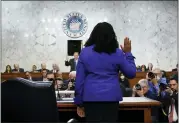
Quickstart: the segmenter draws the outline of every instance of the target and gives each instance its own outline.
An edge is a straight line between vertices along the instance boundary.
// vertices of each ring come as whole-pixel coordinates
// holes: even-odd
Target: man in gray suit
[[[76,66],[78,62],[79,53],[78,52],[74,52],[74,58],[69,60],[70,61],[66,60],[65,63],[66,66],[70,66],[71,68],[70,69],[70,73],[72,71],[76,71]]]

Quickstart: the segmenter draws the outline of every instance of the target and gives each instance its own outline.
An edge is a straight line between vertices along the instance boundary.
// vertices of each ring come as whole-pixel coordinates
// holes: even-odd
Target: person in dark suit
[[[78,61],[76,73],[75,94],[74,102],[77,106],[77,114],[81,117],[85,116],[88,123],[93,122],[97,123],[98,122],[117,122],[118,118],[119,101],[123,100],[119,82],[118,78],[119,74],[119,70],[128,78],[134,78],[136,75],[136,66],[134,61],[135,57],[131,54],[131,42],[128,37],[124,39],[124,46],[121,46],[121,49],[119,49],[119,45],[114,31],[112,25],[106,22],[102,22],[97,24],[94,28],[88,40],[85,44],[85,48],[83,48],[80,54]]]
[[[12,72],[15,73],[19,73],[24,72],[24,69],[23,68],[19,68],[19,64],[14,64],[14,69],[12,69]]]
[[[172,123],[178,123],[178,75],[173,76],[175,77],[170,78],[169,84],[169,88],[162,92],[161,91],[161,95],[159,97],[159,102],[160,100],[163,106],[162,111],[164,115],[162,119],[162,121]]]
[[[78,52],[74,52],[74,58],[69,60],[68,62],[66,59],[65,64],[65,66],[70,66],[70,73],[72,71],[76,71],[76,66],[78,62],[79,54]]]
[[[120,74],[119,82],[126,88],[129,88],[130,87],[128,79],[121,73]]]
[[[52,68],[51,72],[56,73],[60,72],[59,66],[56,64],[52,64]]]
[[[42,70],[47,70],[48,73],[50,71],[46,68],[46,64],[44,63],[41,64],[41,69],[37,70],[40,72],[44,71]]]
[[[26,71],[25,74],[25,79],[33,81],[38,81],[38,78],[34,78],[32,77],[30,72],[28,71]]]

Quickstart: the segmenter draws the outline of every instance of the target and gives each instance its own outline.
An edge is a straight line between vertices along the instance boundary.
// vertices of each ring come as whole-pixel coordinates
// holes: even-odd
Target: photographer
[[[158,81],[156,77],[158,77],[152,72],[148,72],[146,76],[147,81],[148,79],[149,90],[154,93],[157,94],[159,93],[159,86]]]
[[[148,80],[146,79],[142,79],[137,83],[139,84],[136,84],[133,88],[133,92],[132,96],[135,97],[145,97],[155,100],[157,100],[157,95],[156,93],[151,91],[152,90],[149,90]],[[152,107],[152,111],[151,115],[152,117],[152,121],[153,123],[158,122],[158,108],[154,107]]]
[[[156,100],[157,98],[157,94],[154,92],[153,92],[150,90],[149,89],[148,81],[146,79],[142,79],[137,83],[139,84],[136,84],[133,88],[133,92],[132,96],[135,97],[145,97]]]
[[[174,123],[178,122],[178,77],[177,75],[173,77],[172,77],[169,82],[169,88],[165,89],[165,90],[160,92],[159,99],[162,103],[162,112],[164,116],[162,116],[162,121],[168,122],[170,123]]]

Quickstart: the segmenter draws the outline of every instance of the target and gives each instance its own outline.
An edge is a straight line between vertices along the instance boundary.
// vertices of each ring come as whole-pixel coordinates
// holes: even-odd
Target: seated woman
[[[120,74],[119,82],[126,88],[127,88],[131,87],[129,86],[129,82],[127,78],[121,73]]]
[[[10,65],[8,65],[7,64],[6,69],[4,73],[12,73],[12,69]]]
[[[148,71],[147,70],[145,65],[142,65],[141,67],[141,71],[144,72]]]
[[[37,68],[37,66],[35,65],[32,66],[32,71],[30,72],[34,73],[38,73]]]

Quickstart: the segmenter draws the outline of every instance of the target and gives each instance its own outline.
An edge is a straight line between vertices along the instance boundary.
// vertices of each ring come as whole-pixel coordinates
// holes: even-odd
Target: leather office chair
[[[32,123],[34,122],[39,123],[37,122],[44,123],[48,123],[59,122],[59,119],[57,106],[55,93],[54,86],[52,83],[48,82],[47,83],[41,82],[34,82],[21,78],[16,78],[18,79],[13,79],[5,81],[6,82],[1,83],[1,111],[1,122],[6,122],[13,123],[11,122],[20,123],[24,122]]]

